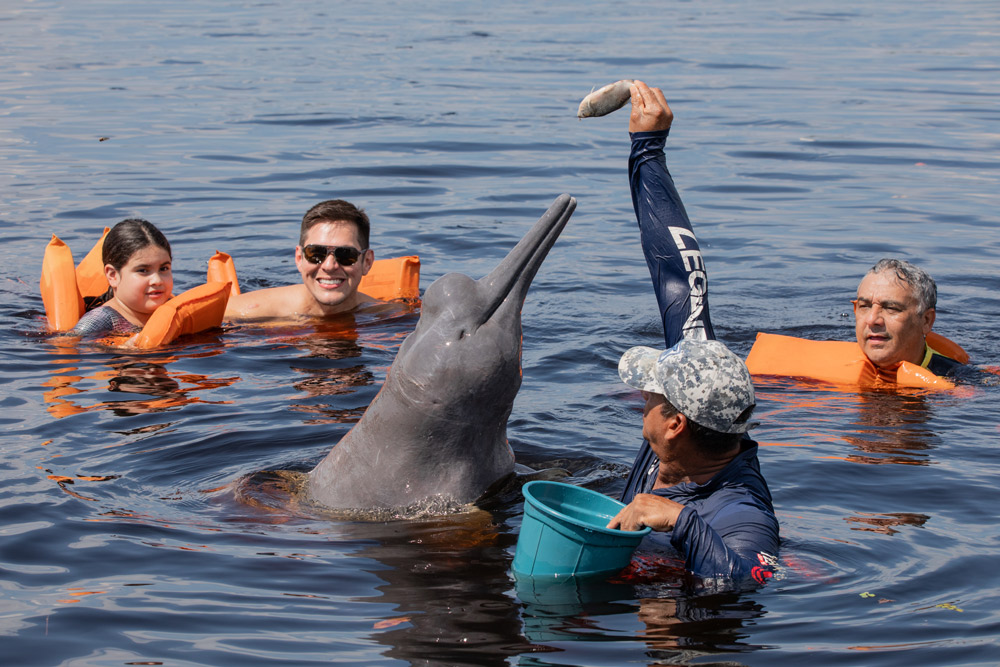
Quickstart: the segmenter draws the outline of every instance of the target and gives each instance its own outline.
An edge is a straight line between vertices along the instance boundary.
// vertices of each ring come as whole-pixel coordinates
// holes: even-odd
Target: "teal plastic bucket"
[[[533,481],[524,485],[523,492],[525,500],[523,519],[512,568],[515,575],[535,577],[590,576],[608,576],[624,569],[629,563],[634,550],[651,529],[647,527],[639,531],[625,531],[605,528],[607,524],[625,505],[596,491],[565,483],[548,481]]]

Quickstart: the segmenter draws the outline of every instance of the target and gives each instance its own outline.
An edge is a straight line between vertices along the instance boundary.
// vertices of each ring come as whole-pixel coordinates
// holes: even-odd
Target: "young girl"
[[[142,219],[127,219],[114,226],[105,239],[102,252],[105,273],[110,287],[107,293],[88,306],[88,310],[69,334],[90,337],[101,337],[111,335],[131,335],[140,332],[153,312],[171,298],[173,285],[171,248],[165,236],[151,223]]]

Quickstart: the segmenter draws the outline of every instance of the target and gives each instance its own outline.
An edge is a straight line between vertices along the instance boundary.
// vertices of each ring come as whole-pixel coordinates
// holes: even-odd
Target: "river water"
[[[524,309],[524,381],[508,428],[520,461],[568,468],[575,482],[615,495],[638,446],[641,398],[617,381],[616,360],[628,346],[663,342],[626,187],[627,111],[580,122],[575,106],[592,87],[636,77],[663,88],[676,116],[667,158],[700,237],[709,272],[715,331],[742,355],[760,330],[813,338],[851,339],[850,299],[863,272],[885,254],[925,266],[940,284],[937,330],[963,344],[977,364],[996,364],[1000,245],[1000,8],[994,2],[614,2],[197,2],[5,0],[0,13],[0,422],[0,651],[9,665],[254,665],[258,664],[577,665],[667,664],[768,665],[988,665],[1000,656],[999,491],[1000,387],[978,381],[948,392],[848,392],[772,378],[757,378],[762,462],[783,531],[780,576],[756,591],[698,591],[672,569],[548,592],[516,585],[509,572],[523,507],[516,493],[479,511],[392,521],[336,521],[301,509],[274,470],[306,470],[316,463],[364,412],[419,312],[410,308],[348,322],[232,327],[147,354],[59,344],[45,333],[38,282],[44,245],[55,232],[81,257],[104,226],[135,215],[153,220],[172,240],[178,289],[198,284],[214,249],[234,254],[244,290],[294,282],[292,254],[301,214],[322,198],[346,197],[369,210],[377,255],[420,254],[423,288],[448,271],[483,276],[562,191],[577,196],[580,206],[536,278]]]

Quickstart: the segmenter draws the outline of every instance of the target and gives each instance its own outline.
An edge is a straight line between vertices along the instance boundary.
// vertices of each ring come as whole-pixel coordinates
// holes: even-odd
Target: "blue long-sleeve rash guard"
[[[687,569],[698,576],[764,580],[768,576],[779,546],[778,524],[773,510],[770,492],[758,466],[757,443],[745,436],[738,456],[706,484],[685,483],[653,490],[660,461],[644,441],[628,477],[622,501],[628,503],[639,493],[653,493],[685,505],[674,528],[669,534],[653,532],[650,538],[666,540],[684,557]],[[629,164],[630,186],[642,244],[661,315],[666,346],[671,347],[683,338],[715,339],[708,307],[707,276],[699,247],[690,222],[666,166],[663,150],[668,131],[633,133]]]

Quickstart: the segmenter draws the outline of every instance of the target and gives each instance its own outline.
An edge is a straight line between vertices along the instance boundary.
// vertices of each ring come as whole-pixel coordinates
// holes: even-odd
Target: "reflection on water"
[[[846,521],[857,524],[852,529],[866,531],[877,532],[892,536],[898,532],[895,527],[907,525],[919,527],[923,526],[931,517],[923,514],[905,513],[893,513],[881,515],[863,513],[857,516],[846,517]]]
[[[885,387],[877,390],[851,391],[818,383],[769,377],[755,378],[758,388],[758,396],[765,399],[767,406],[759,415],[770,433],[782,430],[781,424],[791,416],[806,416],[806,421],[821,430],[810,430],[803,434],[810,440],[823,442],[822,453],[817,453],[818,457],[871,465],[897,464],[902,465],[929,465],[933,463],[932,452],[940,446],[940,436],[933,424],[934,410],[933,398],[942,392]],[[799,446],[797,442],[763,442],[767,446]],[[948,395],[962,395],[969,388],[960,387],[948,391]],[[839,455],[839,443],[846,443],[854,450]],[[827,423],[830,429],[823,430]]]
[[[64,375],[79,369],[73,366],[53,370],[54,375],[41,384],[47,388],[43,396],[47,411],[55,418],[63,418],[89,411],[109,410],[118,416],[125,416],[174,410],[188,404],[206,402],[193,392],[213,390],[239,382],[239,377],[215,378],[188,372],[170,372],[167,366],[176,358],[165,358],[152,361],[119,358],[105,362],[109,368],[85,375]],[[127,399],[99,402],[89,405],[83,404],[83,399],[88,398],[83,389],[75,386],[85,381],[93,381],[113,393],[136,394],[157,397],[152,399]],[[75,354],[62,347],[60,354]],[[228,401],[209,401],[218,404],[224,404]],[[206,354],[222,354],[220,350]],[[75,395],[80,401],[72,400]]]
[[[80,500],[91,501],[97,501],[97,498],[87,496],[77,488],[77,484],[82,481],[87,482],[102,482],[117,479],[119,475],[76,475],[72,477],[63,475],[55,474],[49,469],[43,469],[47,474],[47,478],[53,481],[66,493],[71,496]]]
[[[746,624],[766,615],[763,606],[752,599],[733,593],[689,597],[659,598],[643,598],[639,600],[639,620],[645,625],[643,636],[651,651],[651,657],[660,658],[696,657],[687,653],[678,653],[675,649],[683,649],[687,652],[721,651],[736,652],[757,648],[746,644],[748,634],[745,630]]]
[[[357,332],[353,329],[338,332],[326,339],[313,336],[297,338],[289,342],[301,351],[300,361],[290,366],[291,370],[307,377],[294,382],[295,389],[309,397],[333,397],[352,394],[360,387],[373,385],[376,380],[373,372],[360,362],[363,351],[357,341]],[[364,413],[366,406],[344,409],[331,403],[313,402],[308,404],[292,400],[289,404],[290,409],[315,415],[303,423],[313,424],[356,423]]]
[[[882,392],[864,392],[860,394],[856,432],[844,435],[844,440],[862,453],[848,455],[845,460],[868,464],[889,464],[928,465],[934,462],[930,453],[940,445],[940,438],[930,425],[932,410],[925,393],[886,390]]]
[[[374,640],[387,647],[386,655],[415,664],[425,661],[442,663],[495,665],[506,664],[508,658],[529,649],[519,631],[518,604],[503,591],[509,586],[508,571],[510,562],[505,549],[510,540],[490,513],[477,511],[440,518],[379,524],[355,523],[348,527],[347,534],[370,545],[359,552],[381,565],[374,573],[384,582],[376,587],[378,594],[365,599],[370,602],[389,603],[394,619],[407,621],[372,636]]]
[[[360,546],[353,555],[371,560],[365,568],[379,578],[378,594],[359,601],[390,605],[391,612],[372,624],[370,638],[387,648],[386,655],[411,663],[505,665],[513,655],[552,651],[547,645],[574,642],[604,641],[621,633],[620,622],[636,619],[635,631],[656,659],[691,657],[708,652],[746,651],[755,648],[747,642],[743,624],[765,615],[761,605],[740,592],[714,593],[697,592],[698,582],[685,573],[681,560],[643,556],[613,580],[565,578],[553,579],[515,578],[510,568],[516,536],[503,529],[506,512],[495,513],[469,507],[460,512],[407,520],[344,520],[342,512],[334,513],[302,500],[303,475],[289,470],[254,474],[237,483],[234,497],[244,508],[242,521],[310,526],[316,517],[337,516],[336,539]],[[513,586],[514,598],[507,592]]]
[[[344,512],[333,512],[307,502],[302,495],[304,476],[289,470],[254,474],[235,484],[235,498],[243,507],[244,522],[313,524],[316,519],[338,520],[334,531],[337,541],[356,545],[353,556],[378,578],[377,595],[361,597],[357,601],[391,606],[390,616],[371,623],[370,639],[387,648],[386,655],[418,664],[426,660],[432,663],[501,665],[511,656],[532,649],[518,630],[519,605],[503,591],[508,587],[509,554],[512,538],[491,513],[470,506],[441,515],[442,508],[428,508],[430,517],[404,520],[367,516],[345,521]]]

